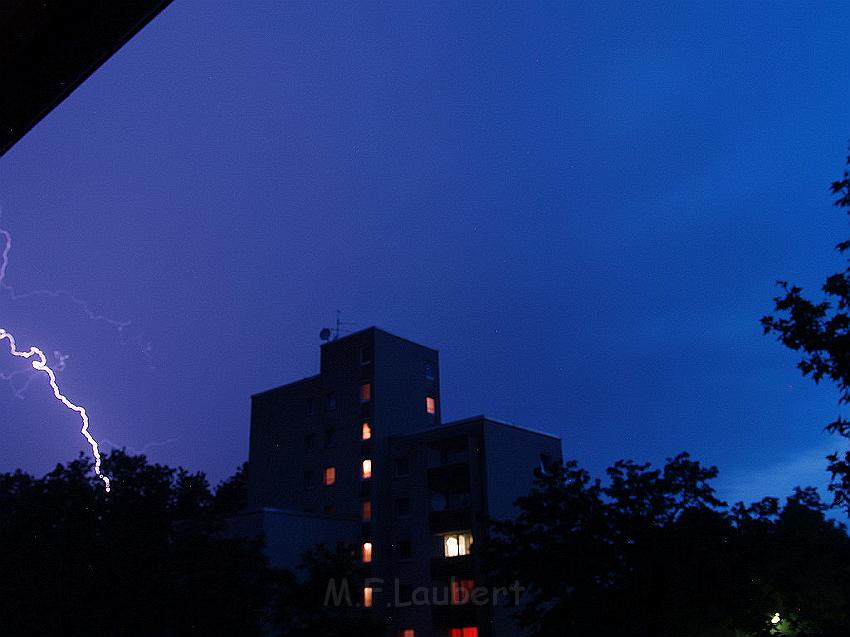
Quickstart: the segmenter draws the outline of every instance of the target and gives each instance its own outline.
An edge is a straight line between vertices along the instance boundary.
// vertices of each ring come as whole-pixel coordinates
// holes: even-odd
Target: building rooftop
[[[560,436],[507,422],[491,418],[484,415],[479,415],[443,423],[437,427],[407,435],[414,436],[426,434],[436,431],[444,432],[447,429],[455,427],[461,427],[472,423],[481,422],[486,426],[492,426],[505,427],[557,440],[561,440]]]

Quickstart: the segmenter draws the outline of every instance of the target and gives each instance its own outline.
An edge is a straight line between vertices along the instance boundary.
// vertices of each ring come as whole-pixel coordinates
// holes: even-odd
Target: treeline
[[[515,521],[497,522],[485,550],[493,585],[518,581],[529,586],[524,605],[517,613],[522,623],[537,637],[612,635],[635,637],[733,637],[794,634],[798,637],[841,637],[850,634],[850,540],[845,527],[824,515],[828,507],[813,488],[798,489],[783,503],[771,497],[750,505],[739,503],[729,507],[718,499],[710,482],[717,476],[717,468],[702,466],[684,453],[668,461],[662,469],[622,460],[607,470],[607,481],[596,480],[573,462],[538,471],[534,491],[519,501],[520,515]]]
[[[769,497],[755,504],[728,507],[717,498],[711,483],[718,473],[681,454],[659,469],[625,460],[614,464],[604,484],[573,463],[538,471],[534,491],[519,500],[518,519],[493,523],[488,541],[476,543],[492,585],[519,583],[529,589],[517,616],[535,636],[723,637],[783,634],[804,637],[845,637],[850,625],[850,541],[844,527],[824,516],[827,508],[813,489],[799,489],[783,503]],[[351,549],[313,551],[297,572],[270,569],[258,541],[227,537],[224,520],[245,506],[246,467],[213,490],[204,475],[148,462],[145,457],[114,450],[103,462],[116,487],[107,495],[86,459],[80,458],[38,478],[19,471],[0,475],[0,613],[3,635],[50,636],[93,635],[163,637],[190,635],[279,635],[286,637],[382,634],[383,627],[357,609],[324,605],[329,579],[347,578],[355,591],[364,575]]]
[[[91,471],[91,463],[84,457],[59,467],[39,479],[20,471],[0,475],[0,634],[18,637],[67,637],[101,635],[112,637],[250,636],[273,634],[289,637],[341,635],[346,628],[358,635],[373,635],[377,627],[354,609],[323,607],[323,593],[329,571],[355,580],[362,576],[349,550],[319,551],[305,557],[304,567],[298,572],[269,569],[259,541],[227,537],[223,527],[226,517],[244,508],[246,488],[245,466],[213,490],[204,475],[148,462],[144,456],[133,456],[117,449],[104,457],[103,470],[112,477],[114,489],[108,495]]]

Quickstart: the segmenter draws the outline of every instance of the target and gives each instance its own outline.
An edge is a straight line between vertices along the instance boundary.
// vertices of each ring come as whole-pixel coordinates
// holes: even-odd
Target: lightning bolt
[[[47,358],[42,350],[34,346],[26,350],[18,350],[14,336],[3,328],[0,328],[0,341],[8,341],[10,355],[28,360],[36,358],[30,362],[33,369],[46,375],[55,398],[67,408],[78,415],[82,424],[80,432],[91,447],[94,459],[94,471],[98,478],[103,481],[107,493],[111,490],[110,480],[101,470],[102,460],[98,444],[89,431],[89,419],[85,408],[70,401],[61,391],[57,383],[56,374],[47,362]],[[9,254],[11,250],[12,240],[10,233],[0,227],[0,233],[5,239],[4,247],[0,259],[0,286],[5,286],[4,280],[9,262]],[[64,364],[64,359],[60,358],[59,367]]]

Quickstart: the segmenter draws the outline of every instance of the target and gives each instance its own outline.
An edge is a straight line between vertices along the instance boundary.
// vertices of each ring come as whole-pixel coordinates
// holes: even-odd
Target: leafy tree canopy
[[[827,277],[821,288],[826,298],[819,300],[812,300],[804,295],[802,287],[779,281],[784,293],[774,299],[774,315],[761,318],[765,333],[774,334],[783,345],[802,354],[798,367],[804,375],[818,382],[826,378],[836,385],[840,393],[840,404],[850,404],[850,293],[850,267]],[[829,468],[833,478],[830,488],[836,498],[834,504],[844,506],[850,516],[850,450],[828,456]],[[832,183],[831,190],[837,197],[835,205],[850,214],[850,155],[842,178]],[[850,421],[840,416],[825,427],[829,431],[850,439]],[[850,239],[837,244],[836,248],[842,255],[850,251]]]
[[[601,635],[628,635],[632,637],[752,637],[774,634],[820,637],[845,635],[850,619],[850,541],[844,527],[824,517],[824,505],[814,489],[798,489],[782,507],[774,497],[748,506],[740,502],[730,509],[717,498],[711,483],[718,469],[701,465],[684,453],[668,460],[662,470],[629,461],[618,461],[608,471],[607,483],[593,478],[573,461],[537,472],[533,492],[518,500],[519,515],[515,520],[494,522],[483,554],[494,584],[506,586],[516,581],[529,589],[516,615],[535,637]],[[779,624],[770,622],[779,613]]]

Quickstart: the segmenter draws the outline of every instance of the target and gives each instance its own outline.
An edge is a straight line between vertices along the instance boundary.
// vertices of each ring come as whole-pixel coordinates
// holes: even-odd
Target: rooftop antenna
[[[341,334],[346,334],[352,332],[344,326],[354,325],[353,323],[341,321],[340,314],[340,310],[336,310],[336,315],[335,328],[322,328],[319,335],[321,340],[327,342],[331,340],[337,340]]]

